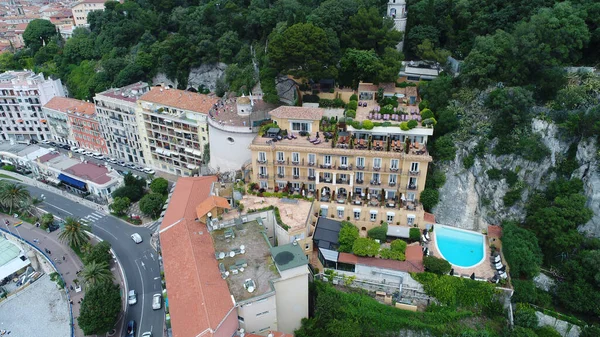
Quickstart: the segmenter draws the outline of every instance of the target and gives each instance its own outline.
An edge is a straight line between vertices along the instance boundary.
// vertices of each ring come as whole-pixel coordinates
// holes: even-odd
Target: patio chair
[[[387,121],[389,119],[389,115],[388,114],[384,114],[383,116],[383,120]]]
[[[314,144],[316,145],[321,143],[321,139],[316,139],[318,140],[313,143]]]
[[[317,138],[311,138],[313,139],[309,139],[309,142],[313,143],[319,139]]]
[[[296,135],[292,133],[291,136],[292,139],[297,139],[297,136]]]
[[[500,261],[499,263],[497,263],[495,264],[495,268],[498,270],[503,268],[504,267]]]
[[[420,115],[415,116],[418,118],[416,118],[418,122],[421,122],[422,119]]]
[[[498,255],[494,257],[493,260],[494,263],[498,263],[501,262],[501,257]]]
[[[373,113],[369,113],[368,118],[369,119],[373,119]]]

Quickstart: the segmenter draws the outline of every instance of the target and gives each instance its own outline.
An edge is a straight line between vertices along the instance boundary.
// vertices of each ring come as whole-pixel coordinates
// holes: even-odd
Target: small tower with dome
[[[388,0],[387,9],[387,16],[391,17],[394,22],[394,27],[395,29],[404,33],[406,30],[407,21],[406,0]],[[403,36],[403,40],[397,45],[397,49],[402,51],[403,47],[404,41],[405,36]]]
[[[246,116],[251,114],[252,112],[252,103],[250,99],[244,95],[240,96],[242,97],[237,98],[236,104],[237,106],[237,114],[241,116]]]

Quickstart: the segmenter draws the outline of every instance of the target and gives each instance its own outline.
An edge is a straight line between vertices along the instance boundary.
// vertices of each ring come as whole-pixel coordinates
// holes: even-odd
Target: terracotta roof
[[[384,93],[394,93],[396,88],[395,85],[395,83],[380,83],[379,86],[380,87],[384,88]]]
[[[44,108],[50,109],[67,113],[78,113],[88,115],[95,115],[95,108],[94,104],[79,100],[65,97],[53,97],[49,102],[44,105]]]
[[[295,119],[304,120],[320,120],[323,115],[323,108],[294,107],[296,106],[280,106],[269,113],[271,116],[279,118]]]
[[[159,87],[152,87],[150,91],[141,96],[139,99],[144,101],[156,103],[175,108],[208,114],[209,110],[219,101],[218,98],[202,94],[176,89],[170,89]]]
[[[28,24],[29,23],[20,23],[16,25],[15,30],[19,30],[23,31],[27,28]]]
[[[424,220],[426,223],[435,224],[435,215],[430,213],[424,212]]]
[[[57,153],[48,153],[38,158],[38,161],[39,159],[40,163],[44,163],[51,160],[52,159],[57,157],[61,155]]]
[[[237,326],[233,327],[227,324],[220,325],[230,315],[237,315],[226,281],[222,279],[215,256],[214,244],[205,224],[195,221],[196,215],[196,206],[209,197],[212,185],[218,179],[212,175],[207,177],[195,177],[179,178],[161,226],[160,237],[165,274],[167,291],[169,295],[169,304],[173,336],[178,337],[198,336],[203,333],[210,332],[205,336],[212,336],[211,331],[216,335],[232,335]],[[227,333],[218,334],[218,329],[234,329]]]
[[[348,253],[346,253],[340,252],[338,258],[338,262],[346,263],[356,265],[358,260],[356,255]]]
[[[215,207],[229,209],[231,208],[228,202],[225,198],[217,196],[210,196],[200,203],[196,208],[196,212],[197,218],[201,218],[209,212]]]
[[[495,225],[488,225],[487,232],[488,230],[488,235],[489,237],[500,238],[502,237],[502,227]]]
[[[406,96],[417,96],[418,94],[418,92],[417,87],[406,87]]]
[[[358,89],[359,92],[377,92],[378,90],[378,86],[372,83],[360,83]]]
[[[421,246],[417,244],[407,246],[405,253],[406,259],[406,261],[410,261],[422,263],[423,257],[423,252]]]

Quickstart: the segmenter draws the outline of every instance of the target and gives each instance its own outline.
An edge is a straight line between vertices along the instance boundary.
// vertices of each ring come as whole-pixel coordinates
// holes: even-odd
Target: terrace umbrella
[[[452,268],[449,275],[452,276],[454,276],[454,269]]]
[[[472,273],[470,277],[472,280],[475,280],[475,273]]]

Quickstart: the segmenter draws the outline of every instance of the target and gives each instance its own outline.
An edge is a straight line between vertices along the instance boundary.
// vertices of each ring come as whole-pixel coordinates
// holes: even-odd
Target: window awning
[[[338,206],[337,209],[339,211],[344,211],[345,209],[346,208],[342,206]]]
[[[198,167],[197,165],[191,164],[187,164],[187,168],[190,169],[197,169]]]
[[[377,214],[378,213],[377,210],[370,210],[370,214]]]
[[[188,153],[193,153],[194,150],[190,148],[185,148],[185,150],[184,151]]]
[[[359,208],[355,208],[354,207],[353,212],[357,212],[360,213],[361,211],[361,209]]]
[[[46,177],[46,180],[52,183],[57,185],[60,184],[61,181],[57,179],[52,177],[48,177],[47,179]]]
[[[64,183],[71,186],[82,190],[86,190],[86,183],[68,176],[61,173],[60,175],[59,173],[58,179],[62,181]]]
[[[323,209],[328,209],[328,205],[321,205],[320,208]]]
[[[202,152],[198,150],[193,150],[193,154],[197,156],[201,156],[202,154]]]
[[[395,213],[393,212],[387,212],[387,215],[390,216],[395,216]]]
[[[417,217],[413,214],[407,214],[407,218],[413,218],[413,219]]]
[[[45,119],[41,119],[41,121],[40,119],[41,123],[45,123],[48,121]]]
[[[23,119],[18,119],[17,122],[19,123],[23,123],[24,122]]]
[[[325,260],[333,262],[337,262],[339,253],[336,251],[331,250],[322,248],[319,248],[319,249]]]

